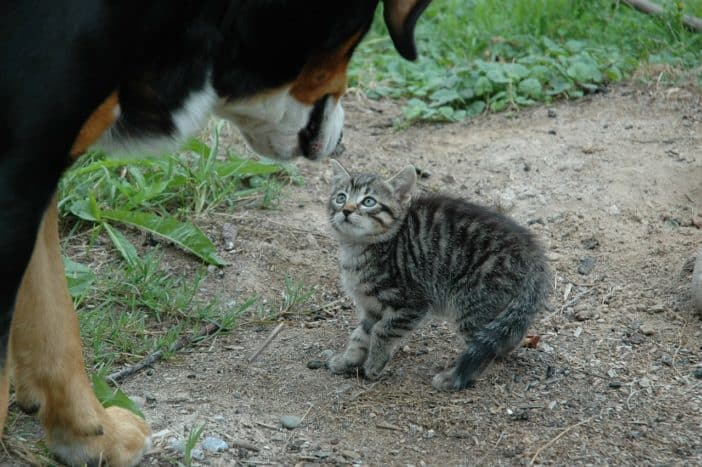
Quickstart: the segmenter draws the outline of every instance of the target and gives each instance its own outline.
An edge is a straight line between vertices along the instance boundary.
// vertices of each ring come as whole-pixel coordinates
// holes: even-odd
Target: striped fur
[[[370,174],[349,175],[335,160],[333,190],[328,205],[331,224],[340,244],[340,266],[343,286],[358,308],[361,322],[352,334],[345,352],[332,358],[328,367],[335,373],[361,371],[369,380],[378,378],[400,340],[431,314],[452,320],[465,340],[466,348],[453,367],[434,376],[433,387],[442,390],[456,390],[471,386],[493,359],[507,354],[521,342],[533,318],[544,304],[550,292],[550,273],[540,244],[529,231],[503,215],[460,199],[441,195],[411,196],[416,182],[415,168],[409,167],[387,181]]]

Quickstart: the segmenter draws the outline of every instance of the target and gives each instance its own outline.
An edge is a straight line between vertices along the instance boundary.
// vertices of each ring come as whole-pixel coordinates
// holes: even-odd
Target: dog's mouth
[[[324,136],[322,131],[326,115],[325,114],[330,96],[325,95],[314,103],[310,116],[306,125],[298,134],[298,139],[300,150],[303,156],[309,159],[314,160],[327,155],[321,153],[325,151]],[[337,157],[344,153],[345,148],[341,143],[344,133],[340,131],[336,143],[328,156]]]

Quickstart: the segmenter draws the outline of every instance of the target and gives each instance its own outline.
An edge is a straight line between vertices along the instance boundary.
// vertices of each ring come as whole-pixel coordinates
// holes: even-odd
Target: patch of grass
[[[651,64],[668,64],[669,75],[658,78],[673,80],[677,71],[695,69],[699,78],[702,59],[702,35],[687,31],[682,24],[682,14],[702,14],[702,0],[675,1],[667,0],[659,2],[667,7],[664,17],[647,16],[615,0],[507,0],[499,2],[488,0],[438,0],[432,2],[418,24],[416,35],[420,58],[416,63],[405,62],[394,52],[379,13],[368,37],[360,46],[350,69],[351,83],[361,86],[370,97],[388,97],[408,99],[404,111],[404,124],[418,120],[433,121],[456,121],[487,111],[497,111],[562,98],[576,98],[631,76],[638,68]]]
[[[67,173],[61,184],[58,197],[63,230],[71,235],[88,235],[88,257],[98,238],[109,239],[116,254],[106,262],[89,266],[68,258],[64,259],[70,291],[78,310],[81,329],[91,366],[102,376],[110,371],[110,367],[133,362],[160,349],[167,356],[174,343],[183,335],[196,332],[205,324],[214,323],[224,330],[232,329],[242,313],[252,305],[253,300],[225,303],[218,297],[205,297],[200,287],[207,275],[206,264],[223,265],[214,244],[196,225],[198,220],[215,211],[249,207],[270,207],[276,204],[285,176],[296,177],[293,169],[273,163],[243,159],[220,147],[217,127],[209,144],[192,139],[180,154],[150,159],[109,159],[98,153],[89,154]],[[193,255],[201,264],[192,272],[169,270],[162,265],[164,245],[172,244]],[[147,246],[142,253],[132,242],[130,233],[134,228],[165,240],[162,245]]]
[[[261,319],[273,321],[283,317],[287,317],[293,315],[306,314],[305,306],[310,303],[317,291],[316,287],[309,287],[300,281],[296,281],[292,276],[286,274],[284,280],[284,289],[282,293],[282,301],[274,307],[266,307],[263,303],[259,307],[258,315]]]

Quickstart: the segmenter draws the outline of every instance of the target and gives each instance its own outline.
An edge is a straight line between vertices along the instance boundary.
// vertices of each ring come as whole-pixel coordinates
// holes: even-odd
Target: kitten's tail
[[[528,328],[537,312],[543,307],[550,293],[551,285],[550,276],[547,267],[544,263],[540,268],[532,273],[525,282],[521,294],[514,298],[502,312],[482,329],[474,333],[467,348],[459,358],[453,372],[453,385],[455,389],[462,389],[473,385],[476,379],[495,358],[505,356],[520,345],[527,332]]]

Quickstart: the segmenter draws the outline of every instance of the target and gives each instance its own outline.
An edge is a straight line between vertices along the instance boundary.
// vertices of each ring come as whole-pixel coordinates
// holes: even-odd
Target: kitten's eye
[[[362,204],[363,206],[368,207],[374,207],[377,203],[377,201],[372,197],[367,197],[363,199]]]
[[[336,203],[342,205],[346,202],[347,197],[344,193],[340,193],[336,195],[335,200]]]

